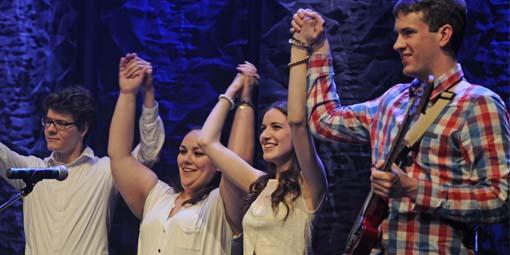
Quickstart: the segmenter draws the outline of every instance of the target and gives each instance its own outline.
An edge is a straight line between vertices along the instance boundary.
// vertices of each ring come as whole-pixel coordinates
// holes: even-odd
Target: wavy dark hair
[[[191,198],[183,202],[182,205],[189,204],[193,205],[201,201],[207,197],[210,193],[213,190],[219,186],[221,178],[221,174],[220,172],[216,172],[214,177],[209,182],[209,183],[196,192]],[[180,179],[179,182],[175,181],[172,183],[172,187],[175,191],[176,193],[183,192],[184,190],[181,184]],[[189,129],[189,130],[186,134],[186,135],[193,131],[200,131],[202,127],[198,126],[194,126]]]
[[[79,131],[84,131],[88,126],[88,132],[84,135],[83,140],[85,144],[89,139],[92,127],[95,122],[96,112],[96,106],[91,92],[86,88],[79,85],[72,85],[74,86],[67,87],[59,91],[54,92],[46,96],[43,101],[43,112],[46,117],[49,109],[50,109],[56,112],[61,113],[71,114],[74,120],[74,124]]]
[[[94,100],[89,90],[81,86],[72,86],[50,94],[45,97],[43,103],[44,113],[47,114],[48,110],[51,109],[60,113],[68,113],[72,115],[76,126],[81,132],[88,126],[90,130],[92,123],[94,123],[96,109]]]
[[[287,218],[291,209],[290,202],[285,198],[290,195],[290,201],[294,201],[301,195],[300,174],[300,169],[294,150],[292,150],[291,158],[292,162],[291,166],[280,173],[278,181],[279,181],[278,187],[271,195],[271,202],[272,208],[275,213],[278,213],[278,204],[283,203],[286,208],[286,214],[283,220],[284,222]],[[243,210],[243,214],[246,213],[250,206],[260,194],[267,184],[269,180],[276,177],[276,167],[274,163],[267,162],[266,174],[260,177],[250,185],[249,192],[245,197],[242,210]],[[269,106],[264,112],[264,116],[270,109],[275,109],[281,112],[287,117],[287,101],[279,101]]]
[[[464,0],[400,0],[394,5],[393,14],[396,18],[401,13],[406,15],[415,12],[423,12],[423,20],[429,27],[429,32],[437,32],[440,27],[448,24],[452,26],[453,30],[453,34],[449,44],[452,53],[456,56],[461,45],[465,27],[467,12],[466,4]]]

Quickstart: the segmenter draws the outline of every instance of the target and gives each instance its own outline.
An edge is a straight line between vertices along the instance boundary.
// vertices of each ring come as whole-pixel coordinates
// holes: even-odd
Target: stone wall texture
[[[100,155],[106,155],[109,124],[117,94],[117,72],[119,57],[128,52],[136,52],[155,66],[155,85],[167,136],[161,159],[153,170],[166,182],[178,181],[175,160],[180,140],[190,127],[201,124],[216,101],[218,93],[222,93],[234,76],[235,66],[245,60],[255,63],[262,77],[255,102],[259,113],[273,101],[286,98],[289,52],[288,38],[291,15],[299,8],[312,8],[323,14],[334,57],[335,79],[343,104],[353,104],[375,98],[395,83],[409,80],[400,73],[402,68],[398,56],[392,49],[394,20],[391,13],[393,0],[309,0],[305,1],[249,0],[188,1],[124,0],[104,1],[96,0],[5,0],[0,2],[0,125],[0,142],[23,155],[48,156],[39,120],[42,115],[41,102],[44,95],[57,89],[79,83],[89,88],[96,97],[99,111],[88,143]],[[330,189],[315,232],[314,249],[317,254],[337,254],[343,250],[348,232],[369,188],[370,150],[368,146],[317,141],[317,147],[327,169]],[[510,105],[509,67],[509,1],[485,0],[466,0],[469,11],[467,29],[460,59],[468,80],[485,86],[495,91]],[[124,203],[119,199],[110,233],[110,254],[136,254],[138,223]],[[24,254],[23,220],[20,201],[0,214],[0,254]],[[510,226],[506,223],[480,226],[480,254],[508,254]],[[0,202],[5,201],[16,192],[0,179]]]

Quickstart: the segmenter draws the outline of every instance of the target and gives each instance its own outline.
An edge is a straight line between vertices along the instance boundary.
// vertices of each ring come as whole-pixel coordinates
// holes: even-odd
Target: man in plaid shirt
[[[504,103],[498,95],[486,88],[471,84],[464,79],[462,70],[456,59],[457,51],[461,44],[466,16],[466,6],[462,0],[400,0],[395,4],[393,12],[396,19],[394,27],[397,38],[393,47],[401,56],[404,74],[416,78],[409,84],[397,84],[378,98],[368,102],[347,106],[341,106],[333,78],[332,60],[328,42],[324,35],[324,21],[320,15],[310,10],[299,10],[293,17],[291,32],[298,33],[302,40],[292,46],[307,49],[312,52],[308,62],[308,93],[307,106],[310,130],[318,137],[327,140],[370,143],[372,150],[371,188],[376,194],[388,200],[389,215],[381,225],[381,247],[386,254],[465,254],[469,251],[463,241],[466,236],[465,226],[478,223],[489,223],[501,221],[509,215],[508,201],[510,158],[510,133],[509,114]],[[391,172],[380,171],[403,119],[405,110],[411,96],[409,87],[414,87],[419,95],[430,74],[435,77],[433,90],[427,108],[431,106],[442,92],[448,90],[456,95],[428,128],[417,147],[409,154],[411,162],[404,170],[394,165]]]

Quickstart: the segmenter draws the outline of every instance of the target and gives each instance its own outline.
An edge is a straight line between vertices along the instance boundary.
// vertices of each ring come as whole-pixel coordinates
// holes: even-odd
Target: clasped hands
[[[258,83],[260,77],[255,66],[249,62],[246,61],[242,64],[238,65],[236,69],[237,69],[238,73],[230,85],[227,89],[225,93],[228,97],[235,98],[241,94],[241,98],[244,100],[250,100],[251,94],[254,88]]]
[[[325,21],[318,13],[313,11],[309,9],[299,9],[293,16],[291,23],[290,31],[294,39],[304,43],[310,47],[314,48],[318,48],[324,42],[325,38],[325,33],[324,29]]]
[[[151,63],[148,62],[139,57],[138,57],[136,53],[129,53],[120,59],[119,64],[119,84],[121,93],[136,93],[143,85],[144,91],[153,90],[152,83],[152,71],[153,71]]]

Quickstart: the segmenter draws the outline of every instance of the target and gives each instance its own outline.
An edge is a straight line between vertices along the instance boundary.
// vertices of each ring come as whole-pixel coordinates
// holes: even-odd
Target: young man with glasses
[[[43,180],[36,185],[31,193],[23,198],[24,226],[26,238],[25,254],[108,254],[108,229],[117,192],[115,188],[110,169],[110,161],[108,157],[98,158],[85,142],[85,137],[94,123],[95,108],[89,91],[82,87],[71,87],[47,96],[44,101],[46,115],[41,119],[48,148],[53,153],[43,160],[33,156],[22,156],[0,143],[0,174],[6,181],[19,190],[25,186],[22,180],[6,179],[6,169],[13,167],[49,167],[64,164],[68,169],[68,177],[65,181]],[[141,143],[133,152],[136,158],[145,164],[152,164],[157,160],[164,141],[164,131],[162,122],[158,115],[158,106],[154,99],[154,90],[152,86],[152,79],[137,80],[119,75],[119,83],[144,83],[144,106],[140,120]],[[133,65],[141,62],[150,67],[151,64],[129,53],[120,64]]]

